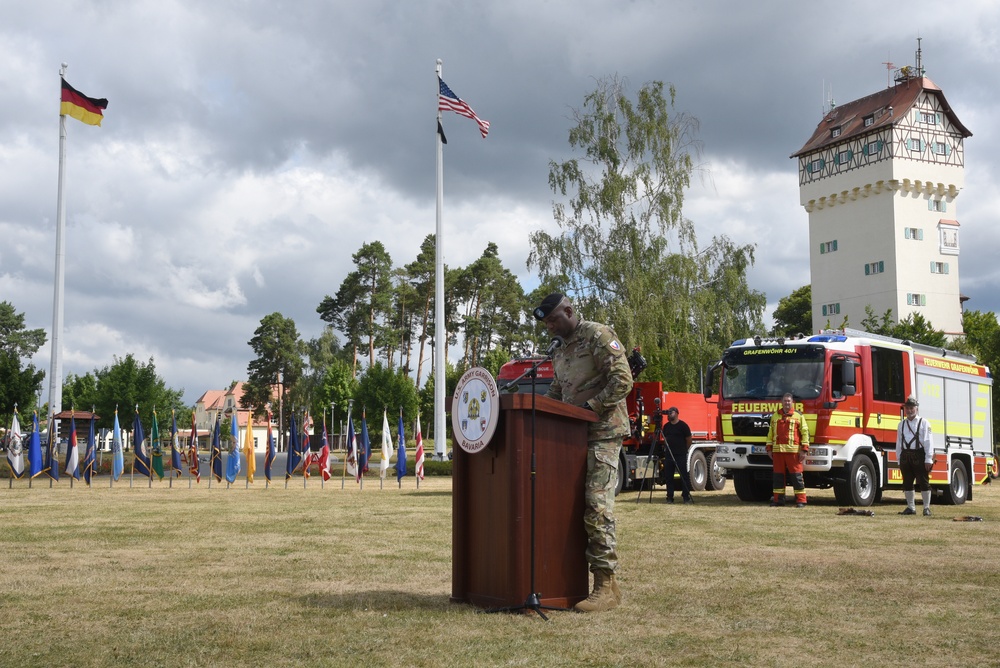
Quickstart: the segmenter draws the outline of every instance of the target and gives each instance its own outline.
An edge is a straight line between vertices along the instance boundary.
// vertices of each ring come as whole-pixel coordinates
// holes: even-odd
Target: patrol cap
[[[904,405],[909,406],[919,406],[919,403],[915,396],[916,395],[911,395],[905,400]]]
[[[534,309],[533,314],[536,319],[540,321],[546,317],[560,304],[565,297],[562,293],[551,293]]]
[[[673,406],[671,406],[666,411],[668,415],[671,413],[679,413],[679,411],[677,407]]]

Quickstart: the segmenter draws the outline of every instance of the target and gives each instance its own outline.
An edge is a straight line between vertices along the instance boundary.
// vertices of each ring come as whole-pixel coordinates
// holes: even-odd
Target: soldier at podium
[[[633,381],[624,348],[610,326],[580,319],[568,298],[558,292],[547,296],[533,312],[534,318],[543,322],[551,335],[561,337],[565,343],[553,353],[554,380],[546,396],[594,411],[600,420],[589,425],[584,523],[588,538],[586,556],[589,567],[594,576],[594,587],[589,597],[575,606],[578,612],[597,612],[610,610],[618,606],[622,598],[615,574],[618,562],[613,507],[622,438],[630,432],[625,399],[632,388]]]

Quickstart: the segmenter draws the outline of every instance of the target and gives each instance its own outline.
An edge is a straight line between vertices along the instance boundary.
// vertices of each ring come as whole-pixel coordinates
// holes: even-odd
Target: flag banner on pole
[[[389,429],[389,424],[387,418],[387,412],[384,408],[383,417],[381,448],[380,473],[380,479],[384,480],[390,467],[390,462],[392,454],[391,435]]]
[[[200,463],[198,453],[198,436],[195,411],[192,411],[192,423],[188,447],[187,458],[187,462],[189,469],[189,474],[194,477],[196,482],[200,483]]]
[[[90,422],[89,430],[85,452],[83,460],[83,476],[86,483],[90,485],[92,477],[95,473],[96,461],[96,439],[95,430],[96,416],[92,414]]]
[[[78,444],[75,417],[71,414],[71,424],[64,468],[64,472],[77,480],[81,479],[80,478]]]
[[[212,474],[215,478],[216,482],[221,482],[223,478],[222,471],[221,434],[221,414],[217,414],[217,420],[213,432],[211,452],[211,466]]]
[[[246,459],[246,477],[249,484],[252,484],[256,468],[254,441],[252,424],[253,416],[253,412],[249,410],[243,449],[243,453]]]
[[[299,444],[299,438],[294,419],[294,415],[290,415],[289,445],[287,454],[286,465],[286,481],[291,478],[293,473],[301,462],[302,456]]]
[[[490,123],[478,117],[469,105],[458,97],[439,76],[439,111],[452,111],[473,120],[477,123],[482,137],[486,138],[490,127]],[[444,137],[443,132],[438,126],[442,137]]]
[[[398,440],[397,454],[396,471],[397,483],[407,474],[407,455],[405,445],[404,427],[402,409],[400,411],[397,428]]]
[[[273,462],[275,458],[275,444],[272,432],[272,414],[268,410],[267,417],[267,447],[264,465],[264,474],[267,482],[271,482],[271,470]]]
[[[27,454],[29,473],[30,477],[33,478],[41,474],[44,470],[44,458],[41,447],[40,428],[37,412],[33,413],[33,427],[29,439]]]
[[[348,423],[347,446],[347,457],[345,462],[346,472],[355,477],[356,481],[360,481],[360,470],[358,466],[357,449],[357,440],[354,433],[353,420],[349,415]]]
[[[152,478],[152,466],[146,446],[146,441],[144,432],[138,410],[136,409],[134,418],[133,431],[133,472],[137,471],[142,475]]]
[[[229,484],[234,482],[241,469],[240,452],[238,434],[238,411],[234,410],[231,422],[230,445],[230,449],[227,456],[226,479]]]
[[[114,417],[112,447],[112,477],[114,481],[118,481],[123,472],[123,443],[117,409],[116,407]]]
[[[321,448],[319,452],[307,452],[305,456],[304,475],[309,478],[309,470],[312,464],[316,464],[319,468],[324,481],[329,480],[331,476],[329,462],[329,456],[330,452],[327,429],[324,418],[322,435]]]
[[[108,100],[103,98],[97,99],[86,96],[71,86],[66,80],[62,79],[60,115],[67,115],[81,121],[86,124],[100,126],[103,119],[103,111],[108,105]]]
[[[58,481],[60,477],[57,453],[58,443],[57,434],[55,430],[55,420],[54,415],[50,412],[48,423],[48,441],[44,453],[43,471],[54,481]]]
[[[15,408],[8,437],[7,448],[7,461],[11,471],[11,475],[16,479],[22,478],[24,474],[24,460],[23,441],[16,408]]]
[[[172,409],[172,423],[171,446],[171,465],[172,475],[179,477],[183,473],[182,453],[179,438],[179,434],[176,421],[176,411]]]
[[[424,453],[419,415],[418,413],[415,440],[415,476],[420,480],[424,480]]]
[[[162,480],[164,476],[163,459],[163,450],[160,438],[156,411],[154,408],[153,415],[152,426],[150,439],[151,441],[152,465],[153,471],[157,474],[158,479]]]
[[[366,412],[363,408],[361,430],[359,448],[358,446],[360,470],[362,474],[369,472],[369,464],[371,452],[369,436],[366,420]]]

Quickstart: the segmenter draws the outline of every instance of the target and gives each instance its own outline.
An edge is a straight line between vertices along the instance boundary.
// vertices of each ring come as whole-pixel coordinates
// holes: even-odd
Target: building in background
[[[924,75],[919,47],[915,65],[895,70],[893,84],[886,89],[841,106],[832,105],[805,145],[790,157],[798,160],[800,203],[808,211],[813,330],[847,323],[859,327],[869,305],[878,317],[890,308],[896,321],[918,312],[935,328],[953,337],[962,334],[962,300],[959,287],[960,228],[956,203],[964,184],[964,140],[972,133],[961,123],[939,87]]]

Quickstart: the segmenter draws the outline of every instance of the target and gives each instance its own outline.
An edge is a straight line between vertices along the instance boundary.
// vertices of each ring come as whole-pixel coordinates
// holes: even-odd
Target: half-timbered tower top
[[[971,132],[962,124],[948,103],[941,89],[926,76],[916,77],[903,76],[891,87],[830,110],[819,123],[814,133],[800,150],[789,157],[794,158],[815,152],[831,145],[842,143],[852,138],[874,132],[901,121],[922,98],[924,91],[937,99],[937,106],[947,118],[951,126],[961,134],[963,138],[972,136]]]

